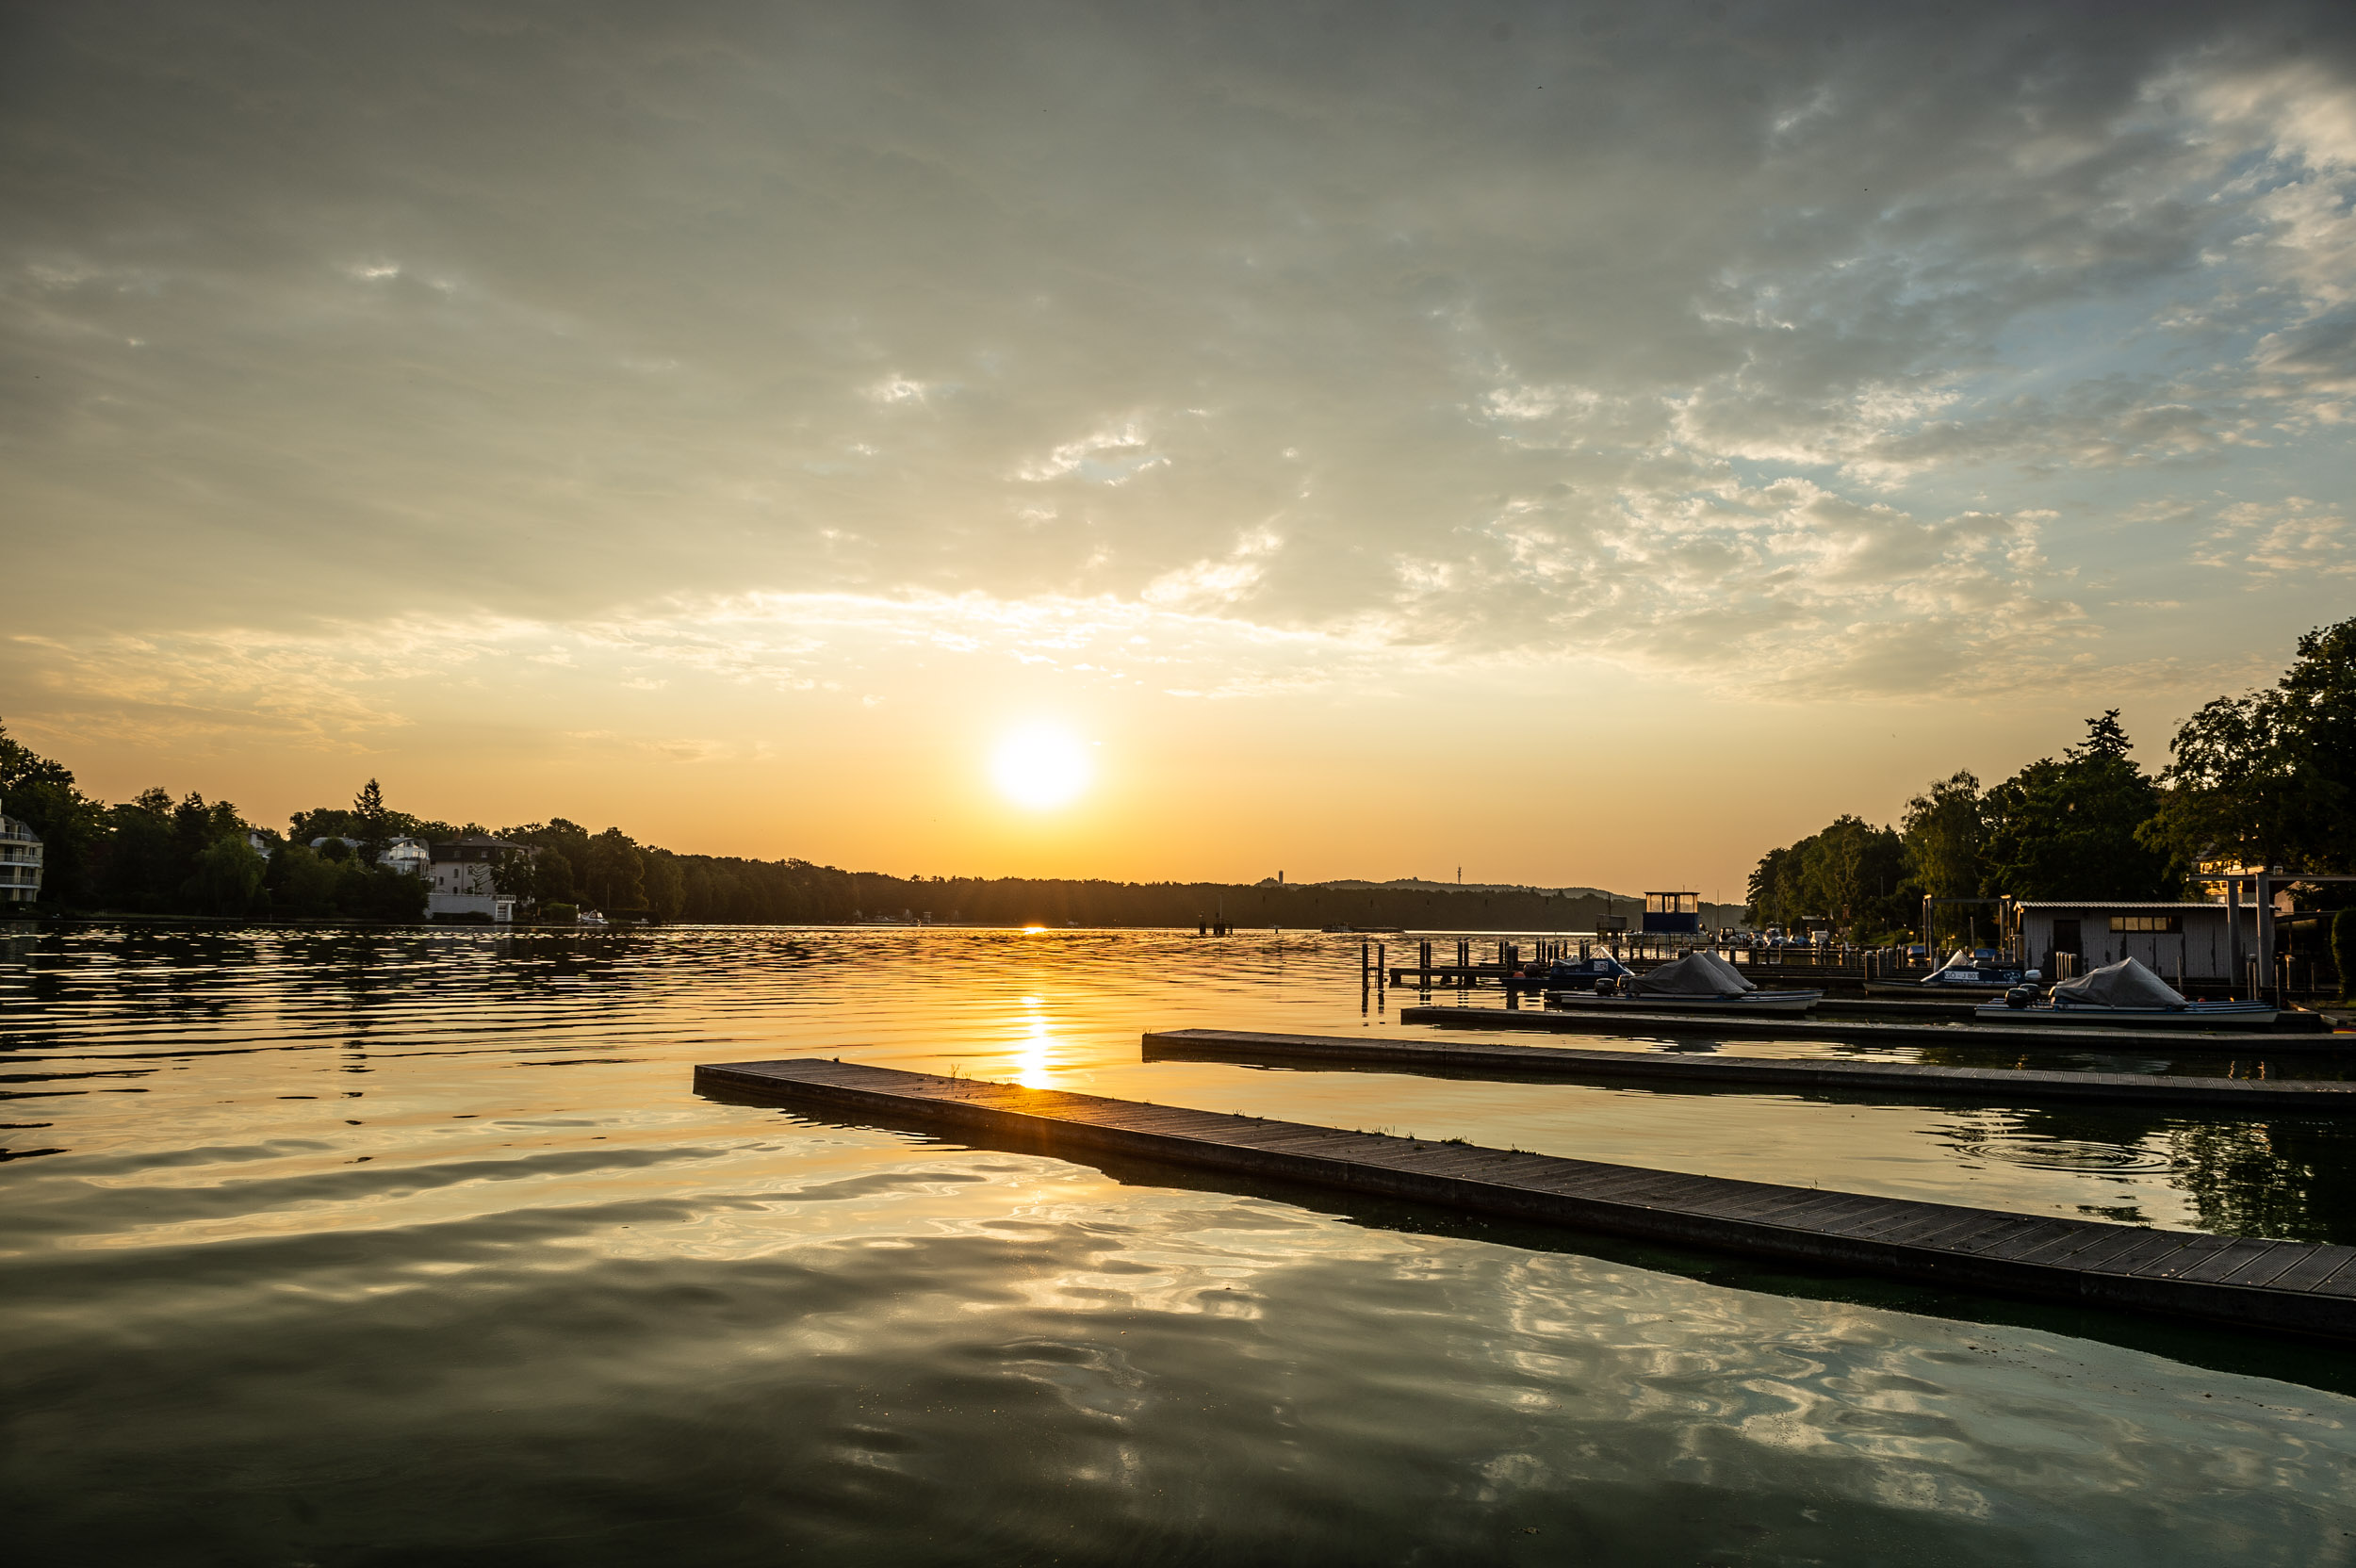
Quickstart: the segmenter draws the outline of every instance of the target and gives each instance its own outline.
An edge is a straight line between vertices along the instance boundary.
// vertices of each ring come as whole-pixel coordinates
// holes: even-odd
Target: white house
[[[497,923],[512,923],[517,899],[494,890],[490,868],[508,851],[536,854],[534,847],[478,836],[437,843],[404,835],[391,840],[377,857],[377,863],[427,881],[429,888],[428,916],[482,915]],[[334,841],[359,849],[359,840],[320,837],[310,841],[315,850]]]
[[[378,863],[421,878],[429,877],[432,859],[431,850],[426,841],[416,838],[403,836],[392,840],[378,857]]]
[[[33,903],[40,899],[43,872],[43,847],[41,838],[25,824],[0,811],[0,903]]]
[[[424,873],[430,887],[429,916],[483,915],[499,923],[514,921],[516,897],[496,891],[491,875],[493,866],[508,852],[533,853],[532,846],[482,837],[421,844],[417,841],[400,841],[424,850]]]

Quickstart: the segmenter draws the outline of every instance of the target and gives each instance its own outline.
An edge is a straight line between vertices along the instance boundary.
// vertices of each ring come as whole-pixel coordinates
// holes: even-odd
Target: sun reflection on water
[[[1039,996],[1025,996],[1021,1000],[1026,1015],[1020,1024],[1022,1032],[1017,1047],[1015,1081],[1027,1087],[1039,1088],[1049,1086],[1053,1074],[1055,1041]]]

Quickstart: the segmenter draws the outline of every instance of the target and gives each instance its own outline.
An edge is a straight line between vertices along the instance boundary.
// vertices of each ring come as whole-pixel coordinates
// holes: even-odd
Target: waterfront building
[[[429,883],[428,917],[483,916],[496,923],[513,923],[517,899],[495,890],[490,871],[503,854],[513,851],[535,855],[533,846],[477,836],[440,842],[404,835],[391,840],[376,858],[377,863]],[[311,840],[314,850],[335,841],[359,850],[361,841],[329,836]]]
[[[0,903],[34,903],[40,899],[43,872],[43,846],[41,839],[28,825],[7,815],[0,808]]]
[[[508,852],[533,854],[532,846],[483,837],[471,837],[419,845],[415,840],[400,841],[417,845],[424,851],[424,874],[430,887],[428,916],[483,916],[498,923],[511,923],[515,917],[516,897],[497,891],[492,883],[492,867]]]
[[[404,836],[392,840],[378,857],[378,863],[421,878],[429,878],[432,861],[431,848],[424,840]]]
[[[2096,900],[2016,902],[2009,909],[2024,960],[2050,979],[2056,975],[2059,956],[2071,956],[2078,973],[2133,956],[2167,979],[2233,983],[2247,956],[2261,950],[2256,910],[2246,906],[2236,911],[2221,902],[2129,902]],[[2241,929],[2236,939],[2235,915]]]
[[[1698,935],[1700,928],[1700,905],[1698,892],[1693,890],[1645,891],[1641,929],[1645,934]]]

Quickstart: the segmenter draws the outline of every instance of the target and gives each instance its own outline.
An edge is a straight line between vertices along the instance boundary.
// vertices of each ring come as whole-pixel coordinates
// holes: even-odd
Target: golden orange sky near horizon
[[[676,753],[614,735],[507,726],[454,714],[448,726],[410,726],[366,750],[289,742],[271,748],[46,742],[38,725],[10,729],[78,769],[84,788],[117,800],[151,784],[233,799],[249,819],[281,828],[291,810],[343,803],[370,776],[401,810],[497,828],[558,815],[680,852],[785,858],[901,875],[1020,875],[1233,881],[1419,878],[1612,888],[1693,887],[1714,901],[1737,902],[1756,858],[1846,812],[1894,822],[1908,793],[1961,766],[1992,779],[2076,741],[2091,700],[2046,702],[2033,723],[2007,708],[1892,703],[1873,711],[1688,695],[1671,709],[1642,680],[1597,678],[1577,708],[1551,719],[1484,682],[1429,678],[1424,687],[1335,694],[1316,704],[1092,694],[1057,707],[1037,694],[1054,683],[1031,672],[1020,700],[987,669],[952,687],[932,668],[900,698],[874,702],[795,694],[781,699],[769,742]],[[2165,705],[2147,700],[2128,713],[2144,751],[2167,725]],[[1047,772],[1031,802],[1008,794],[1022,766]]]

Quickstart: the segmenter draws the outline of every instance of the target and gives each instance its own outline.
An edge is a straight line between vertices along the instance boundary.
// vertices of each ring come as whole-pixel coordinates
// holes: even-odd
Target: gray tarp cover
[[[1734,995],[1758,988],[1732,964],[1715,955],[1694,950],[1676,961],[1656,967],[1636,978],[1633,988],[1637,994],[1668,995]]]
[[[2153,972],[2133,957],[2093,970],[2076,979],[2059,983],[2053,988],[2055,1001],[2115,1006],[2147,1007],[2181,1005],[2185,999]]]

